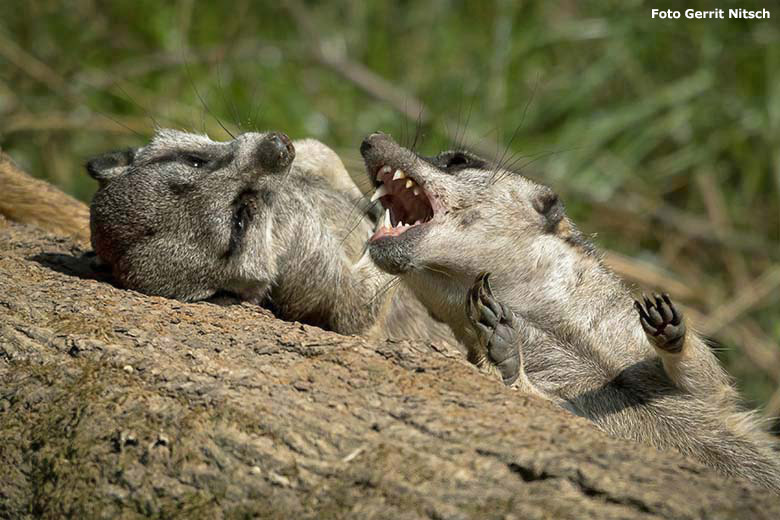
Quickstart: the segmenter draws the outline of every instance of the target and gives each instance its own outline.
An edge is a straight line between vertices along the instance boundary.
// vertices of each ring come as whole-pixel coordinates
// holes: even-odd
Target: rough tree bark
[[[780,499],[743,482],[728,481],[682,456],[607,438],[584,421],[546,403],[524,397],[481,375],[456,354],[435,346],[411,342],[373,342],[274,319],[266,310],[250,305],[186,304],[118,289],[103,275],[94,273],[78,244],[20,225],[0,222],[0,517],[46,516],[103,517],[188,517],[523,518],[780,518]]]

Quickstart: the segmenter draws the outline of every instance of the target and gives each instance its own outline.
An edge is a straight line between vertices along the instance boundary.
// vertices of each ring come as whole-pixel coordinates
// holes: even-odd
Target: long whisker
[[[522,155],[518,156],[513,162],[505,167],[505,169],[493,182],[498,182],[505,177],[515,171],[519,171],[521,172],[527,167],[536,162],[545,158],[575,150],[581,147],[572,147],[566,149],[547,151],[535,153],[536,154]],[[522,164],[517,165],[521,159],[532,159]]]
[[[508,151],[509,151],[525,121],[526,116],[531,103],[535,97],[540,83],[540,77],[538,77],[531,94],[524,107],[520,122],[516,127],[500,158],[497,162],[493,174],[494,176],[498,171],[502,169],[504,160]]]
[[[368,198],[368,195],[364,195],[353,204],[351,210],[347,216],[345,225],[343,229],[349,228],[349,229],[338,245],[342,246],[349,236],[359,227],[366,215],[361,209],[360,207],[364,201]],[[374,201],[373,203],[368,204],[367,208],[371,208],[379,201]],[[354,217],[354,224],[351,222]]]
[[[373,303],[377,298],[382,296],[390,290],[396,287],[401,281],[399,276],[392,276],[391,280],[381,286],[368,302]]]
[[[422,133],[422,121],[423,107],[421,106],[418,112],[416,120],[415,131],[414,139],[412,143],[411,149],[413,152],[416,151],[418,144],[423,136]]]
[[[91,110],[108,119],[120,126],[126,129],[142,139],[146,139],[146,136],[143,135],[129,126],[114,118],[107,113],[93,108]]]
[[[184,63],[185,71],[186,71],[188,79],[193,89],[204,108],[207,113],[216,120],[220,127],[233,139],[235,139],[235,135],[231,132],[226,127],[219,118],[214,115],[201,95],[194,82],[188,63],[185,58]]]
[[[116,86],[125,97],[142,110],[145,114],[153,123],[155,129],[161,128],[158,122],[155,118],[147,109],[137,102],[135,100],[121,85],[117,83]]]
[[[433,268],[433,267],[426,265],[421,266],[425,269],[444,275],[450,278],[452,278],[451,274],[445,271]]]
[[[218,88],[220,95],[224,103],[228,106],[228,110],[232,113],[234,121],[239,130],[243,130],[242,127],[240,116],[234,101],[230,95],[226,99],[225,92],[222,83],[222,66],[221,61],[217,67],[217,78]]]

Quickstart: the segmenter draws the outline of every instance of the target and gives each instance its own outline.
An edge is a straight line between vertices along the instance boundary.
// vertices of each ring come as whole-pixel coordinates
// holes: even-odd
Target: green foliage
[[[780,257],[780,8],[767,20],[661,20],[650,18],[650,8],[679,8],[676,2],[617,1],[559,2],[497,0],[493,2],[309,2],[301,5],[314,30],[304,30],[293,13],[299,3],[241,1],[229,4],[183,0],[175,2],[74,0],[69,2],[3,2],[0,10],[0,145],[26,167],[87,201],[95,187],[80,166],[90,155],[118,147],[142,145],[157,125],[206,131],[215,138],[227,137],[218,120],[230,130],[281,129],[294,137],[315,136],[337,149],[359,171],[356,149],[363,135],[380,128],[410,143],[419,130],[423,153],[461,144],[510,156],[514,164],[563,192],[571,213],[586,232],[600,231],[599,244],[649,262],[692,290],[687,302],[706,315],[726,304]],[[732,317],[739,331],[717,331],[715,337],[731,349],[724,357],[756,403],[765,401],[780,382],[778,288]],[[429,107],[420,126],[313,56],[312,39],[329,55],[362,65],[394,85],[411,107],[418,98]],[[765,4],[725,2],[721,7],[764,8]],[[691,1],[685,7],[709,9],[711,2]],[[749,350],[756,341],[764,345],[758,354]]]

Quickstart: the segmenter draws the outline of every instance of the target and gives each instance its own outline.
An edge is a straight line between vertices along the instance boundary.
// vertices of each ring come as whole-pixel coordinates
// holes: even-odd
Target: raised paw
[[[472,359],[478,365],[487,360],[500,370],[504,384],[511,385],[520,376],[521,364],[518,336],[514,314],[509,308],[498,301],[493,294],[490,286],[488,273],[482,273],[476,279],[467,296],[466,306],[467,315],[476,334],[480,344],[486,351],[488,360]]]
[[[640,322],[647,336],[656,347],[670,353],[680,353],[683,347],[686,329],[682,316],[670,299],[667,293],[660,295],[654,294],[653,299],[643,296],[644,304],[637,301],[633,302],[639,314]]]

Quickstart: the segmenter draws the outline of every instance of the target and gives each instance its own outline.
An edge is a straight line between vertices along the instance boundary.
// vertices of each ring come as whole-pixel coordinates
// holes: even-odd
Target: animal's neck
[[[615,338],[622,334],[633,335],[635,318],[632,314],[631,300],[628,292],[617,277],[595,257],[582,254],[568,246],[550,241],[531,248],[517,248],[511,253],[493,262],[487,259],[483,269],[491,273],[491,284],[495,297],[509,307],[520,317],[545,330],[567,335],[574,334],[584,341],[603,342],[605,338]],[[461,339],[468,326],[465,310],[466,295],[478,272],[457,272],[425,268],[403,276],[403,281],[434,316],[450,325],[456,335]]]
[[[529,270],[527,258],[525,265],[519,263],[514,265],[501,281],[496,276],[494,292],[519,315],[548,331],[575,335],[581,339],[602,343],[607,337],[619,341],[618,336],[625,333],[633,335],[634,319],[630,295],[618,277],[602,264],[598,258],[583,254],[567,246],[565,250],[538,251],[538,255]]]
[[[463,330],[466,326],[465,305],[467,290],[470,285],[464,277],[441,270],[426,269],[422,271],[410,273],[402,276],[402,281],[414,294],[434,317],[448,324],[458,338],[462,340]]]

